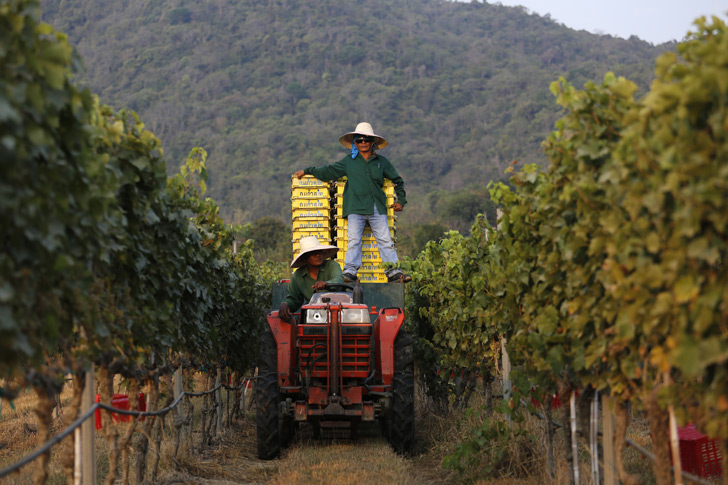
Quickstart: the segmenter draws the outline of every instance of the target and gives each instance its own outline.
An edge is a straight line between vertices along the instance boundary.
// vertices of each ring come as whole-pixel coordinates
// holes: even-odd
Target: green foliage
[[[413,282],[407,309],[410,328],[415,336],[418,366],[423,370],[428,391],[438,401],[440,406],[447,410],[448,395],[454,391],[456,400],[461,399],[457,389],[450,389],[447,383],[451,370],[457,372],[465,371],[479,373],[486,379],[494,374],[497,345],[496,320],[492,319],[493,310],[498,304],[495,297],[488,288],[483,267],[488,262],[484,255],[490,250],[486,234],[489,229],[485,217],[479,216],[468,238],[452,230],[437,241],[430,241],[416,260],[402,263],[412,275]],[[445,370],[438,378],[437,371],[441,369]]]
[[[89,291],[92,280],[89,268],[95,258],[108,258],[110,229],[106,210],[114,203],[112,181],[102,159],[95,157],[92,126],[94,102],[89,92],[72,87],[67,67],[76,61],[65,35],[54,32],[50,26],[38,22],[39,11],[32,2],[3,2],[0,8],[0,69],[3,74],[0,89],[0,220],[4,234],[0,256],[0,371],[4,376],[18,369],[22,362],[41,363],[44,351],[51,351],[61,338],[72,334],[74,313],[83,305],[82,295]]]
[[[89,86],[109,105],[134,109],[163,141],[169,160],[182,161],[193,146],[204,146],[210,151],[210,196],[218,201],[225,221],[243,224],[268,216],[289,220],[289,175],[306,166],[333,163],[345,154],[337,139],[364,119],[391,142],[382,152],[389,157],[405,180],[410,200],[400,222],[429,222],[439,217],[430,210],[425,196],[436,190],[456,191],[500,179],[510,161],[545,164],[540,145],[562,110],[551,102],[548,84],[562,74],[577,86],[612,71],[635,80],[645,92],[653,78],[651,63],[656,55],[674,45],[653,46],[637,39],[626,40],[574,31],[547,18],[493,2],[468,2],[372,0],[360,1],[287,0],[264,2],[224,2],[202,3],[161,0],[142,4],[109,0],[43,0],[44,20],[64,31],[84,55],[86,71],[79,74],[78,81]],[[472,211],[462,220],[441,219],[446,228],[466,231],[473,222]]]
[[[179,7],[170,11],[168,15],[169,20],[171,25],[175,25],[185,23],[185,24],[191,22],[192,18],[192,12],[187,8],[183,7]]]
[[[179,175],[167,180],[161,144],[132,111],[115,112],[70,84],[70,69],[74,56],[64,36],[38,21],[35,1],[17,1],[0,5],[1,69],[4,75],[0,90],[0,158],[2,165],[0,216],[5,234],[0,262],[0,377],[9,378],[40,371],[52,378],[70,370],[81,371],[91,362],[116,365],[112,372],[136,373],[146,366],[176,365],[181,358],[198,362],[223,360],[238,370],[250,366],[255,356],[249,342],[255,340],[269,297],[268,289],[259,279],[260,272],[249,243],[233,254],[233,241],[241,236],[241,228],[224,224],[215,201],[203,198],[207,176],[205,150],[193,148]],[[55,367],[47,367],[49,356],[54,356]]]
[[[291,230],[290,226],[286,226],[280,219],[272,217],[263,217],[255,220],[251,225],[246,226],[245,237],[252,241],[255,249],[254,252],[257,261],[262,262],[269,260],[282,263],[291,261]]]
[[[498,231],[489,231],[480,218],[467,238],[453,233],[438,243],[430,243],[411,265],[419,301],[419,315],[431,329],[428,342],[442,364],[471,366],[497,358],[493,344],[504,338],[515,369],[514,375],[521,392],[534,385],[539,395],[576,387],[592,386],[638,406],[659,396],[661,406],[674,405],[681,420],[696,422],[701,429],[716,437],[728,437],[728,374],[728,337],[725,331],[728,274],[725,269],[728,214],[725,199],[728,162],[728,28],[718,18],[698,22],[698,31],[677,47],[682,59],[668,52],[656,60],[657,79],[646,96],[635,102],[636,84],[609,73],[600,86],[590,83],[578,91],[563,79],[551,86],[566,114],[543,145],[551,164],[546,171],[529,164],[517,172],[512,169],[511,188],[502,183],[490,184],[491,199],[502,207]]]
[[[677,48],[683,59],[671,54],[660,56],[656,68],[658,77],[639,111],[635,111],[613,158],[614,164],[608,174],[612,182],[610,196],[624,207],[619,225],[610,228],[610,235],[616,244],[607,246],[604,279],[619,307],[616,317],[618,341],[622,347],[634,349],[657,371],[670,371],[679,383],[698,384],[700,399],[696,408],[688,393],[675,389],[675,399],[685,405],[684,418],[698,422],[702,429],[714,436],[728,437],[728,336],[724,323],[728,314],[728,275],[725,264],[728,254],[728,226],[726,198],[728,162],[728,27],[714,16],[711,23],[701,19],[696,33]],[[628,328],[624,323],[629,318],[637,329]]]
[[[484,478],[519,477],[529,476],[533,466],[534,458],[538,452],[535,445],[535,437],[526,431],[501,419],[485,418],[480,425],[470,430],[468,438],[457,445],[455,452],[443,458],[443,467],[451,469],[457,472],[460,480],[465,483],[473,483],[478,482]]]

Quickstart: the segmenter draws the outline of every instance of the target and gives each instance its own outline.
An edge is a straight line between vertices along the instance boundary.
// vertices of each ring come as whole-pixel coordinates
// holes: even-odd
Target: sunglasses
[[[355,143],[371,143],[375,140],[371,138],[357,138],[355,141]]]

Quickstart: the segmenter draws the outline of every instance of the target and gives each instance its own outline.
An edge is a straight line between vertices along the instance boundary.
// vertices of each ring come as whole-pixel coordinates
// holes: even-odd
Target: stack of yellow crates
[[[363,283],[387,283],[386,270],[380,266],[382,262],[376,241],[368,224],[364,230],[362,240],[362,263],[357,275],[359,280]],[[343,217],[343,193],[346,179],[345,177],[336,181],[335,186],[335,236],[336,244],[339,249],[337,260],[343,270],[348,244],[347,219]],[[391,181],[386,179],[382,190],[385,192],[389,230],[393,241],[395,241],[396,219],[392,206],[396,200],[394,185]]]
[[[293,175],[292,180],[292,241],[294,258],[300,254],[300,238],[307,236],[316,236],[322,244],[331,244],[331,205],[330,184],[319,180],[312,176],[307,175],[299,179]]]

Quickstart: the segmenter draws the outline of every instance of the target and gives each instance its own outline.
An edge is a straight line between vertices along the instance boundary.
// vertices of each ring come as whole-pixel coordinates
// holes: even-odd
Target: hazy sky
[[[503,5],[514,6],[521,5],[536,13],[543,15],[549,13],[552,19],[574,29],[597,33],[604,33],[626,38],[633,34],[642,39],[656,44],[672,40],[681,40],[689,30],[693,30],[693,21],[700,16],[718,15],[725,22],[728,9],[728,0],[549,0],[499,0]],[[492,4],[499,2],[496,0],[486,0]]]

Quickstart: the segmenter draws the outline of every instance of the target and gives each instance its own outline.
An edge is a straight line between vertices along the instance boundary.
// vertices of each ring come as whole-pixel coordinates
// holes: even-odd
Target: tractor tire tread
[[[266,329],[259,337],[258,374],[256,385],[256,410],[257,432],[257,450],[259,459],[269,460],[279,456],[281,447],[281,437],[279,433],[279,423],[278,406],[279,396],[277,372],[277,353],[275,341],[270,330]]]
[[[394,374],[392,384],[392,407],[391,420],[389,424],[389,440],[396,453],[408,455],[412,453],[414,438],[414,362],[413,341],[411,336],[402,329],[396,338],[394,348]]]

